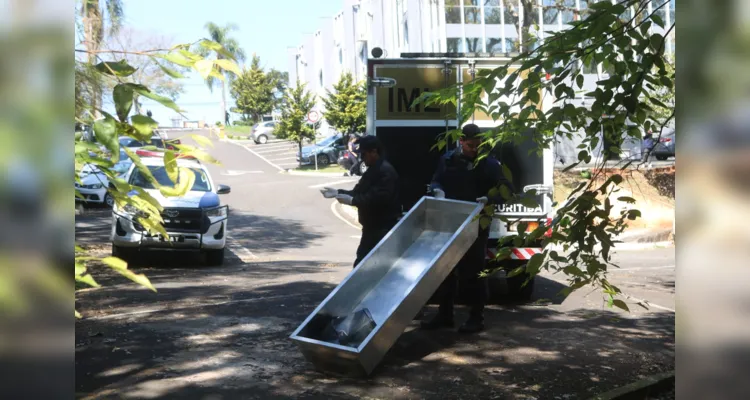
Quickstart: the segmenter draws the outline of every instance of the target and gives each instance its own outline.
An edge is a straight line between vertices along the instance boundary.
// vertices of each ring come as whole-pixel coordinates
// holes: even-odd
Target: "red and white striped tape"
[[[512,248],[511,250],[510,259],[521,260],[526,260],[530,259],[533,255],[542,253],[543,250],[540,248]],[[494,260],[496,252],[494,249],[487,249],[487,257]]]

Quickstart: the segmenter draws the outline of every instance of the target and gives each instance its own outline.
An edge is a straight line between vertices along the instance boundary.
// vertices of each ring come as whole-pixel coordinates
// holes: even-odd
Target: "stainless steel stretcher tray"
[[[477,217],[482,209],[482,204],[429,197],[423,197],[291,335],[305,357],[318,370],[349,375],[369,375],[381,360],[477,238],[479,226]],[[323,326],[332,317],[349,315],[360,309],[367,309],[375,326],[356,348],[320,339]]]

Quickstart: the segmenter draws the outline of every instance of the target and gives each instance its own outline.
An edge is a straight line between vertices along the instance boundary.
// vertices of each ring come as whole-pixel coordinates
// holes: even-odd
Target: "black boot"
[[[443,313],[439,313],[428,321],[422,321],[420,324],[420,328],[424,330],[433,330],[443,328],[454,328],[454,323],[452,315],[450,315]]]
[[[467,321],[459,327],[458,331],[462,333],[476,333],[482,331],[485,327],[484,325],[483,310],[479,309],[480,310],[472,310],[469,317]]]

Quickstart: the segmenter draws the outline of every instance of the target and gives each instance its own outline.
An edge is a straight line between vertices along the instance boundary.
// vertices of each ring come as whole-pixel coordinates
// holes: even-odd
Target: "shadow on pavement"
[[[312,242],[324,238],[323,234],[317,233],[309,227],[303,225],[301,221],[277,218],[246,213],[230,211],[229,235],[243,246],[251,249],[256,249],[261,252],[273,254],[292,249],[304,249],[309,247]]]
[[[588,398],[641,376],[674,369],[674,314],[658,313],[630,319],[626,314],[599,310],[579,310],[563,313],[548,307],[489,307],[486,314],[488,329],[479,335],[465,336],[450,330],[427,332],[416,330],[416,321],[407,329],[372,376],[366,379],[343,378],[315,372],[288,337],[335,286],[331,283],[312,281],[281,282],[240,291],[229,281],[204,287],[188,281],[184,287],[163,288],[163,293],[171,299],[188,297],[218,299],[222,296],[236,302],[220,305],[169,307],[135,316],[101,320],[83,320],[76,323],[76,387],[79,397],[187,398],[191,399],[270,398],[346,399],[351,398],[554,398]],[[281,274],[295,274],[294,268],[270,262],[241,274],[264,274],[276,269]],[[117,290],[112,296],[127,297],[135,294]],[[157,304],[144,299],[139,303],[152,307]],[[459,324],[466,311],[458,309]],[[111,304],[103,303],[96,306],[107,310]]]

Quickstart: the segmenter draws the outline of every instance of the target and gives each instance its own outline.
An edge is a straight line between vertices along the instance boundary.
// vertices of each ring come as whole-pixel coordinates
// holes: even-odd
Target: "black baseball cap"
[[[463,139],[474,139],[478,137],[478,136],[481,132],[479,127],[475,124],[466,124],[462,129]]]
[[[366,135],[356,140],[355,144],[358,145],[358,151],[361,152],[373,150],[377,150],[379,154],[381,151],[381,143],[377,137],[370,135]]]

